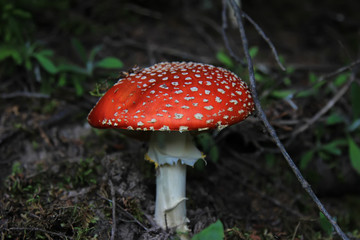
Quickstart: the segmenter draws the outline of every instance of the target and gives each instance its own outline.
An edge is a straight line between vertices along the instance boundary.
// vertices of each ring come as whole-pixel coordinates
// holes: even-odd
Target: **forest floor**
[[[57,11],[50,7],[46,13],[32,12],[38,28],[36,35],[59,55],[80,61],[70,46],[71,38],[75,36],[83,42],[88,50],[102,43],[98,57],[115,56],[125,64],[121,70],[101,71],[81,82],[84,94],[77,95],[70,78],[65,85],[58,86],[58,75],[48,82],[53,89],[48,94],[33,72],[17,65],[11,71],[4,64],[0,69],[1,84],[0,89],[0,235],[1,239],[110,239],[113,230],[117,239],[176,239],[173,232],[157,229],[153,222],[155,191],[155,170],[152,164],[144,160],[147,144],[127,137],[114,130],[94,130],[87,124],[86,116],[99,98],[89,94],[100,81],[102,89],[115,82],[106,76],[114,76],[135,66],[144,67],[163,61],[194,61],[227,67],[247,79],[247,69],[234,62],[229,62],[221,33],[221,4],[202,0],[193,7],[191,1],[159,1],[164,5],[152,6],[143,1],[128,2],[104,1],[104,3],[73,1],[68,8]],[[360,29],[359,2],[349,6],[330,1],[328,5],[307,1],[295,4],[276,1],[271,5],[253,1],[243,6],[245,12],[257,22],[272,41],[288,70],[284,72],[280,70],[268,46],[250,23],[246,27],[250,45],[255,53],[254,63],[257,71],[259,93],[268,117],[296,163],[303,166],[302,171],[327,209],[351,239],[360,239],[360,175],[351,167],[346,142],[332,140],[345,139],[350,134],[359,144],[359,131],[344,133],[345,123],[327,124],[332,113],[337,112],[346,119],[353,117],[349,85],[345,94],[336,99],[337,89],[345,87],[355,66],[337,74],[337,69],[351,65],[359,57]],[[256,113],[242,123],[203,137],[208,140],[199,143],[208,157],[206,166],[200,163],[194,168],[188,168],[187,185],[187,212],[191,231],[194,235],[219,219],[223,223],[226,239],[339,239],[295,177],[262,125]],[[311,90],[314,78],[326,81],[311,96],[290,99],[283,96],[286,90]],[[229,23],[228,38],[235,53],[243,57],[238,30]],[[294,134],[331,101],[335,101],[334,106],[302,131]],[[332,84],[341,75],[344,79],[344,85]],[[113,199],[116,203],[116,225],[113,221]],[[352,83],[359,84],[357,72]],[[307,162],[305,152],[310,156]]]

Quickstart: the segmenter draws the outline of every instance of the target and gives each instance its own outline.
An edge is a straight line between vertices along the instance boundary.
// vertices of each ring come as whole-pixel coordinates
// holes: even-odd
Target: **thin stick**
[[[136,223],[146,231],[148,232],[149,230],[145,225],[140,222],[137,218],[127,211],[122,207],[120,205],[117,207],[121,209],[124,214],[133,219],[132,221]]]
[[[112,200],[112,221],[111,238],[109,239],[113,240],[115,239],[116,227],[116,201],[115,192],[113,184],[111,180],[108,181],[110,188],[110,189]]]
[[[275,47],[271,41],[264,32],[258,24],[251,18],[247,14],[243,12],[242,14],[255,28],[260,35],[266,42],[270,48],[274,56],[276,61],[281,69],[281,70],[286,71],[286,69],[280,61],[278,54]]]
[[[353,62],[346,66],[344,66],[338,69],[333,72],[330,73],[323,76],[320,76],[319,78],[319,82],[323,80],[337,75],[352,68],[357,65],[360,64],[360,59],[358,59],[354,61]]]
[[[3,230],[10,231],[35,231],[44,233],[55,236],[67,239],[72,239],[74,238],[64,235],[66,234],[58,233],[54,232],[39,228],[25,227],[11,227],[13,228],[5,229]]]
[[[136,223],[140,226],[146,231],[150,231],[150,229],[144,226],[140,221],[136,219],[136,217],[131,214],[132,213],[127,212],[124,208],[119,205],[116,205],[116,207],[120,209],[125,215],[134,220],[127,220],[121,219],[122,221],[127,222],[131,222]],[[99,197],[109,202],[113,202],[113,200],[108,199],[98,194]],[[151,221],[150,220],[151,224],[155,226],[154,222]],[[113,210],[114,212],[114,209]]]
[[[8,99],[20,97],[31,98],[50,98],[50,95],[41,93],[33,92],[27,92],[15,91],[17,92],[8,93],[4,93],[0,95],[0,98],[3,99]]]
[[[348,238],[337,224],[335,220],[331,216],[317,197],[311,188],[309,184],[304,178],[299,170],[288,153],[278,137],[274,129],[269,122],[263,110],[257,95],[255,78],[253,65],[251,57],[249,52],[248,43],[242,19],[242,14],[241,10],[234,0],[228,0],[234,10],[238,25],[242,41],[242,43],[248,65],[248,69],[250,81],[250,87],[258,114],[266,128],[269,133],[282,153],[298,180],[309,195],[313,200],[320,210],[332,225],[340,237],[344,240],[348,240]]]
[[[292,132],[292,138],[293,138],[310,127],[313,124],[322,116],[334,106],[342,96],[346,93],[349,88],[351,84],[354,81],[355,77],[353,73],[345,84],[327,103],[322,109],[303,125]]]
[[[296,236],[298,230],[300,226],[300,222],[301,224],[300,220],[295,228],[293,235],[291,240],[294,240]]]
[[[225,45],[226,48],[230,54],[237,62],[241,63],[241,65],[245,66],[245,64],[241,58],[233,52],[232,47],[231,49],[229,41],[226,35],[226,30],[228,26],[227,21],[226,13],[227,7],[227,2],[225,1],[223,1],[222,22],[222,32],[223,38]]]
[[[244,17],[253,25],[256,30],[265,41],[267,43],[271,50],[277,63],[281,69],[281,70],[286,71],[286,69],[279,59],[279,56],[274,45],[273,44],[270,39],[256,22],[249,16],[245,13],[243,11],[243,17]],[[230,46],[229,40],[226,36],[226,30],[228,26],[227,21],[226,12],[227,8],[227,4],[226,1],[223,1],[222,22],[222,33],[225,46],[232,57],[238,62],[244,66],[246,66],[244,62],[239,56],[234,53]]]

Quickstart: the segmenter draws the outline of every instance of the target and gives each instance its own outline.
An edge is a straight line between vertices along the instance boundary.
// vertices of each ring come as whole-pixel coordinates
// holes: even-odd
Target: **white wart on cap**
[[[254,110],[254,104],[250,91],[245,83],[233,73],[225,69],[204,64],[189,62],[163,62],[144,69],[137,73],[132,73],[120,80],[106,92],[89,114],[88,121],[95,128],[114,128],[147,131],[181,131],[204,130],[216,128],[220,129],[243,120]]]

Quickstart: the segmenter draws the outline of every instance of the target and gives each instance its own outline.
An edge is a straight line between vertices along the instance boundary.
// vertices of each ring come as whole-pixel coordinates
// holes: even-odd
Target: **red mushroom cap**
[[[163,62],[144,69],[137,73],[132,73],[120,80],[106,92],[89,114],[88,119],[91,126],[98,128],[116,128],[134,130],[185,131],[198,130],[198,131],[216,128],[220,129],[243,120],[254,110],[254,105],[250,91],[245,83],[233,73],[225,69],[204,64],[188,62]]]

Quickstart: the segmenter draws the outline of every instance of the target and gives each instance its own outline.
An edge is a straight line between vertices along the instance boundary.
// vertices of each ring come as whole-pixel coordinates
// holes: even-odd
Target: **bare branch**
[[[19,97],[32,98],[47,98],[51,97],[47,94],[40,93],[28,92],[22,92],[18,91],[16,92],[8,93],[4,93],[0,95],[0,98],[5,99],[15,98]]]
[[[351,69],[357,65],[359,65],[360,63],[360,59],[358,59],[348,65],[346,66],[342,66],[344,67],[339,68],[333,72],[330,73],[323,76],[321,76],[319,77],[319,81],[322,81],[326,79],[337,75],[341,73],[350,69]]]
[[[113,184],[111,180],[109,180],[108,183],[110,187],[111,196],[112,200],[112,221],[111,238],[109,239],[113,240],[115,239],[116,227],[116,201],[115,192]]]
[[[241,65],[245,66],[245,64],[241,58],[233,52],[233,51],[230,45],[228,38],[226,34],[226,30],[228,26],[227,21],[226,13],[227,9],[227,2],[225,1],[223,1],[222,18],[222,34],[225,45],[225,46],[230,54],[237,62],[241,63]]]
[[[271,41],[260,27],[252,18],[245,13],[243,11],[243,14],[242,14],[255,28],[263,39],[266,41],[270,48],[274,56],[276,61],[281,69],[281,70],[286,71],[286,69],[280,61],[278,54],[275,47]]]
[[[74,239],[71,237],[67,236],[64,234],[51,231],[50,231],[43,229],[39,228],[25,227],[13,227],[8,229],[4,229],[2,230],[13,231],[32,231],[45,233],[50,235],[60,237],[64,239]]]
[[[279,59],[279,56],[275,47],[268,36],[267,36],[258,24],[249,16],[245,13],[242,13],[242,16],[248,20],[254,27],[259,34],[266,42],[270,48],[272,52],[277,63],[281,69],[281,70],[286,71],[286,69]],[[228,27],[226,14],[227,6],[227,2],[223,0],[222,19],[222,34],[226,49],[227,49],[230,54],[233,58],[244,66],[246,66],[244,62],[239,56],[234,53],[230,45],[229,40],[227,37],[226,32],[227,27]]]
[[[294,138],[300,133],[304,132],[307,129],[319,119],[336,104],[347,91],[354,80],[355,78],[354,74],[352,74],[349,79],[345,84],[327,103],[322,109],[303,125],[292,132],[292,136],[290,137]]]
[[[126,216],[127,216],[132,219],[133,219],[132,221],[136,223],[146,231],[149,232],[149,228],[148,228],[137,219],[137,218],[127,211],[122,207],[119,205],[118,204],[118,208],[120,208]]]

